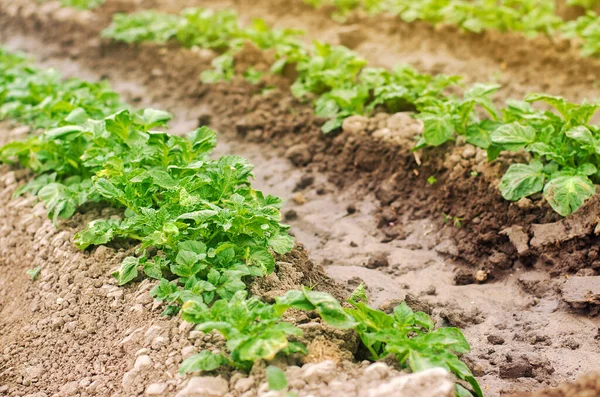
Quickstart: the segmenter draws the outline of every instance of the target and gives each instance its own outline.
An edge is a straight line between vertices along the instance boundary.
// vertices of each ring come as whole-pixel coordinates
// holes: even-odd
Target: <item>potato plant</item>
[[[330,6],[336,8],[335,19],[342,20],[352,11],[359,9],[371,14],[389,13],[397,16],[406,22],[423,21],[436,25],[445,24],[455,25],[466,31],[480,33],[489,30],[495,30],[503,32],[519,32],[528,37],[534,37],[541,33],[550,36],[560,35],[572,39],[581,46],[582,57],[600,55],[600,41],[598,23],[598,16],[593,9],[600,4],[597,0],[567,0],[567,5],[583,7],[587,10],[586,14],[572,21],[566,21],[556,14],[556,6],[554,1],[538,0],[427,0],[420,1],[404,0],[303,0],[308,4],[314,7]]]
[[[75,244],[82,249],[110,243],[117,238],[137,243],[136,255],[125,258],[114,275],[121,286],[143,275],[158,280],[150,295],[168,304],[163,314],[172,316],[181,311],[183,319],[196,324],[199,330],[221,332],[227,341],[225,351],[218,353],[204,351],[182,362],[181,372],[212,371],[225,364],[248,371],[256,360],[272,360],[278,355],[306,353],[306,347],[296,340],[302,330],[281,318],[287,309],[314,310],[330,325],[343,329],[354,328],[375,360],[393,352],[402,365],[415,371],[435,366],[446,368],[471,385],[475,395],[481,396],[481,389],[466,366],[456,354],[468,352],[469,347],[459,330],[449,328],[433,329],[433,322],[423,313],[414,313],[404,304],[393,317],[366,306],[364,292],[359,289],[349,301],[353,308],[345,308],[329,294],[310,290],[291,291],[271,305],[248,295],[247,285],[253,277],[261,277],[273,272],[275,267],[274,253],[284,254],[292,250],[294,241],[280,221],[281,200],[251,188],[252,168],[245,159],[236,156],[208,157],[216,143],[216,133],[205,127],[194,130],[184,138],[164,132],[171,117],[169,113],[156,109],[129,110],[106,84],[86,83],[76,79],[62,80],[57,74],[32,67],[23,57],[1,50],[0,57],[0,115],[31,126],[37,133],[23,141],[12,142],[0,148],[0,162],[20,164],[32,170],[36,176],[21,192],[36,194],[45,204],[53,222],[70,217],[84,204],[94,202],[122,209],[122,217],[94,220],[75,235]],[[457,395],[468,393],[463,386],[457,385]],[[27,273],[34,280],[40,268]]]
[[[314,98],[315,115],[329,119],[322,127],[325,133],[339,129],[346,117],[371,113],[376,109],[384,109],[389,112],[416,111],[416,118],[424,122],[424,131],[415,144],[415,149],[442,145],[462,134],[469,143],[487,150],[489,161],[496,159],[503,151],[525,150],[533,156],[530,164],[512,164],[502,179],[499,189],[505,199],[515,201],[541,192],[552,208],[563,217],[569,215],[594,194],[594,184],[600,183],[596,136],[597,127],[590,125],[590,120],[596,109],[596,104],[572,104],[562,98],[541,94],[531,94],[522,101],[509,100],[504,108],[497,110],[493,103],[493,96],[501,87],[495,84],[475,84],[464,89],[462,95],[449,95],[446,89],[460,85],[460,77],[453,76],[420,74],[410,67],[401,65],[391,70],[369,67],[366,61],[348,48],[317,42],[308,47],[297,40],[298,32],[270,30],[263,22],[257,21],[248,28],[241,28],[231,11],[210,12],[203,9],[187,9],[179,16],[151,12],[116,16],[112,25],[104,32],[105,36],[129,42],[148,40],[162,42],[173,39],[188,47],[196,45],[224,51],[214,60],[215,70],[204,72],[203,79],[210,82],[234,77],[234,55],[247,41],[264,50],[275,50],[275,60],[271,72],[280,72],[285,64],[294,64],[298,75],[291,87],[292,94],[300,98]],[[544,101],[555,108],[554,112],[537,110],[530,104]],[[204,22],[202,30],[190,28],[190,17]],[[541,12],[532,1],[526,5],[532,12]],[[411,3],[413,7],[425,7],[424,3]]]

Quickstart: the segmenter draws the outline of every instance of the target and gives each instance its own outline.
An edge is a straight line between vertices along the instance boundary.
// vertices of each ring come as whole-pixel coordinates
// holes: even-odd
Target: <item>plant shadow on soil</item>
[[[288,200],[283,212],[299,242],[304,243],[313,261],[324,265],[327,273],[346,288],[346,294],[364,280],[373,304],[390,309],[404,298],[415,308],[432,314],[439,324],[460,326],[474,348],[468,360],[490,396],[509,391],[531,390],[546,385],[555,385],[591,370],[600,359],[597,343],[599,320],[570,312],[558,291],[565,280],[557,276],[567,271],[597,271],[593,249],[596,238],[584,227],[583,237],[564,243],[557,241],[521,256],[509,236],[497,233],[510,225],[523,226],[528,239],[537,233],[526,225],[557,221],[547,208],[533,203],[522,208],[504,202],[490,182],[504,165],[501,161],[491,167],[481,161],[481,154],[465,153],[468,147],[459,147],[449,153],[432,151],[422,160],[425,165],[419,168],[407,145],[411,140],[402,134],[413,127],[408,119],[381,115],[368,121],[354,133],[323,137],[310,108],[277,91],[269,96],[256,95],[257,88],[238,82],[229,85],[197,86],[197,74],[210,63],[210,56],[176,48],[161,49],[151,45],[135,47],[101,43],[94,39],[95,30],[72,30],[76,23],[54,30],[44,21],[31,16],[21,21],[7,17],[0,34],[8,46],[29,51],[45,66],[55,66],[65,74],[93,79],[106,78],[133,104],[165,108],[175,114],[174,132],[182,133],[200,124],[210,124],[222,132],[217,152],[243,155],[255,165],[256,187]],[[454,285],[457,273],[473,278],[477,269],[495,281],[485,284]],[[441,223],[442,211],[465,221],[461,228]],[[392,125],[390,141],[373,139],[375,132]],[[430,186],[425,182],[429,175],[437,175],[439,185]],[[46,32],[45,42],[23,33]],[[123,362],[113,373],[125,373],[128,369]],[[146,285],[132,299],[141,299]],[[30,340],[24,350],[33,348],[34,340]],[[471,177],[473,169],[482,176]],[[123,302],[130,298],[126,288]],[[320,282],[320,277],[305,282]],[[111,327],[119,329],[118,321]]]

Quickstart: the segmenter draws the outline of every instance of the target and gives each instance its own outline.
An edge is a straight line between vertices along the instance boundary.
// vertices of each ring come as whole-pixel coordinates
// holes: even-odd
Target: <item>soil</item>
[[[464,143],[413,155],[409,147],[420,126],[405,113],[347,120],[341,133],[324,136],[311,108],[289,96],[285,78],[271,82],[282,88],[261,96],[261,88],[240,81],[209,86],[198,83],[199,72],[209,67],[215,53],[149,45],[126,46],[98,39],[113,11],[152,6],[151,2],[110,1],[97,12],[80,12],[25,0],[0,2],[0,41],[10,48],[28,51],[42,67],[55,67],[65,75],[95,80],[106,78],[131,104],[164,108],[175,114],[173,133],[183,133],[199,124],[208,124],[220,131],[218,153],[240,154],[255,164],[256,187],[288,200],[283,212],[300,246],[287,258],[280,258],[277,275],[253,286],[253,292],[268,299],[298,285],[316,285],[343,297],[364,280],[373,305],[389,310],[405,298],[412,307],[431,313],[438,324],[462,327],[474,350],[467,358],[489,397],[532,390],[575,379],[578,375],[598,369],[600,321],[594,301],[566,301],[562,294],[568,279],[598,277],[600,265],[596,246],[599,202],[595,199],[570,218],[562,220],[540,199],[509,204],[498,195],[496,183],[509,158],[486,164],[483,153]],[[188,324],[158,317],[161,310],[146,294],[152,285],[147,281],[119,289],[108,275],[127,249],[99,248],[89,255],[77,251],[70,242],[71,234],[99,212],[83,213],[57,229],[43,216],[43,207],[29,198],[12,199],[12,192],[27,175],[23,170],[2,168],[2,207],[4,223],[0,237],[1,311],[0,391],[10,396],[136,395],[166,388],[155,395],[181,394],[192,382],[176,374],[178,363],[195,348],[218,348],[223,341],[213,335],[195,335]],[[235,6],[246,19],[259,15],[280,26],[305,28],[312,36],[335,41],[359,32],[360,43],[352,46],[373,62],[387,67],[401,59],[429,72],[459,73],[473,80],[485,79],[505,64],[502,95],[519,95],[530,90],[543,90],[574,99],[597,94],[589,79],[570,80],[575,73],[584,76],[600,64],[592,60],[573,60],[573,51],[539,39],[532,43],[513,36],[501,43],[496,35],[471,36],[383,18],[377,29],[369,27],[369,17],[355,17],[348,26],[335,25],[324,14],[292,2],[235,3],[207,1],[202,5]],[[292,361],[287,373],[302,394],[329,395],[335,386],[348,385],[347,395],[361,395],[364,383],[374,390],[393,383],[398,371],[385,366],[385,376],[363,363],[350,363],[357,340],[317,324],[306,327],[311,351],[305,360],[334,362],[315,368]],[[264,373],[257,367],[252,379],[225,372],[208,382],[235,395],[264,392]],[[28,282],[25,269],[42,265],[40,281]],[[240,55],[240,63],[262,60],[249,48]],[[3,125],[2,139],[28,132]],[[523,52],[535,45],[542,58],[523,57]],[[168,2],[169,10],[178,11],[184,2]],[[432,186],[426,182],[431,174],[439,181]],[[453,218],[444,224],[441,213]]]

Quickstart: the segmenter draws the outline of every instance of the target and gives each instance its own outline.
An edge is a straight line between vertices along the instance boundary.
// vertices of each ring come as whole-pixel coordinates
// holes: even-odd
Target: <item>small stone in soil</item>
[[[297,219],[298,215],[296,211],[292,209],[286,211],[284,215],[285,220],[287,221],[291,221]]]
[[[352,287],[356,287],[365,282],[360,278],[355,276],[355,277],[350,278],[347,282],[348,285]],[[368,291],[368,287],[366,284],[365,287]]]
[[[306,200],[305,196],[301,193],[297,193],[292,196],[292,199],[296,204],[301,205],[305,204],[307,200]]]
[[[356,213],[356,208],[354,204],[349,204],[346,209],[347,213],[351,215],[352,214]]]
[[[459,269],[454,276],[454,281],[456,285],[467,285],[472,284],[476,282],[476,280],[474,276],[471,272],[467,270]]]
[[[209,126],[211,123],[212,116],[211,115],[207,113],[208,114],[203,114],[198,117],[198,127],[207,126]]]
[[[435,295],[437,294],[436,287],[434,285],[430,285],[428,288],[423,291],[423,294],[426,295]]]
[[[505,343],[505,341],[503,337],[498,335],[494,335],[492,334],[487,337],[489,343],[490,343],[493,345],[501,345]]]
[[[312,160],[312,156],[310,148],[307,144],[298,144],[291,147],[286,151],[285,156],[296,166],[304,166],[308,164]]]
[[[296,184],[293,190],[295,192],[305,189],[313,184],[315,179],[313,175],[303,175],[300,179]]]
[[[389,265],[389,262],[386,254],[382,253],[378,253],[371,257],[367,263],[366,267],[370,269],[375,269],[381,267],[385,267]]]
[[[561,289],[563,301],[576,308],[581,308],[594,305],[600,305],[600,276],[594,276],[590,277],[572,277],[565,282]]]
[[[504,363],[500,365],[499,372],[499,376],[504,379],[511,378],[516,378],[527,377],[529,378],[533,376],[533,367],[530,363],[523,359],[519,359],[514,361]]]
[[[477,282],[482,283],[486,281],[488,277],[488,272],[484,270],[478,270],[475,274],[475,278]]]
[[[576,341],[576,340],[569,338],[565,340],[564,340],[562,344],[562,347],[570,348],[572,350],[577,350],[580,346],[579,342]]]
[[[382,219],[386,222],[395,222],[398,218],[396,213],[392,208],[388,207],[386,207],[382,212],[381,217],[382,215]]]

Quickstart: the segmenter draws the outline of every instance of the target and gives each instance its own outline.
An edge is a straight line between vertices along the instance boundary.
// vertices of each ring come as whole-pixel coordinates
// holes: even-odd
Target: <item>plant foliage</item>
[[[426,315],[401,307],[407,317],[401,323],[358,300],[365,293],[360,289],[349,301],[354,308],[345,308],[329,294],[310,290],[291,291],[271,305],[248,295],[245,281],[253,276],[264,276],[275,269],[274,253],[285,254],[293,248],[294,241],[280,221],[281,200],[252,189],[249,180],[252,168],[245,159],[233,155],[211,160],[209,156],[216,143],[215,132],[204,126],[182,137],[163,132],[172,115],[156,109],[128,110],[105,84],[91,84],[76,80],[61,80],[56,73],[32,68],[22,56],[0,51],[0,107],[2,118],[9,117],[29,125],[42,132],[23,141],[12,142],[0,148],[0,161],[17,162],[33,170],[37,177],[20,191],[36,194],[45,204],[53,221],[72,216],[80,205],[91,202],[100,202],[123,210],[123,217],[93,220],[75,236],[75,243],[81,249],[109,243],[115,239],[138,241],[137,255],[126,257],[114,275],[120,285],[127,284],[142,274],[158,280],[150,295],[169,304],[163,313],[171,315],[181,312],[183,318],[204,332],[219,331],[227,340],[225,352],[203,351],[184,360],[179,372],[212,371],[225,364],[248,371],[256,360],[272,360],[279,354],[306,353],[306,347],[297,341],[302,331],[281,317],[287,309],[315,310],[329,325],[344,329],[355,328],[375,360],[393,352],[401,362],[416,370],[438,365],[450,370],[469,383],[479,397],[480,389],[467,368],[454,354],[468,351],[468,345],[458,330],[444,329],[434,331],[432,322]],[[272,368],[269,377],[272,389],[285,389],[286,382],[282,372]],[[40,268],[27,272],[32,279],[37,278]],[[325,77],[310,84],[328,84]]]

